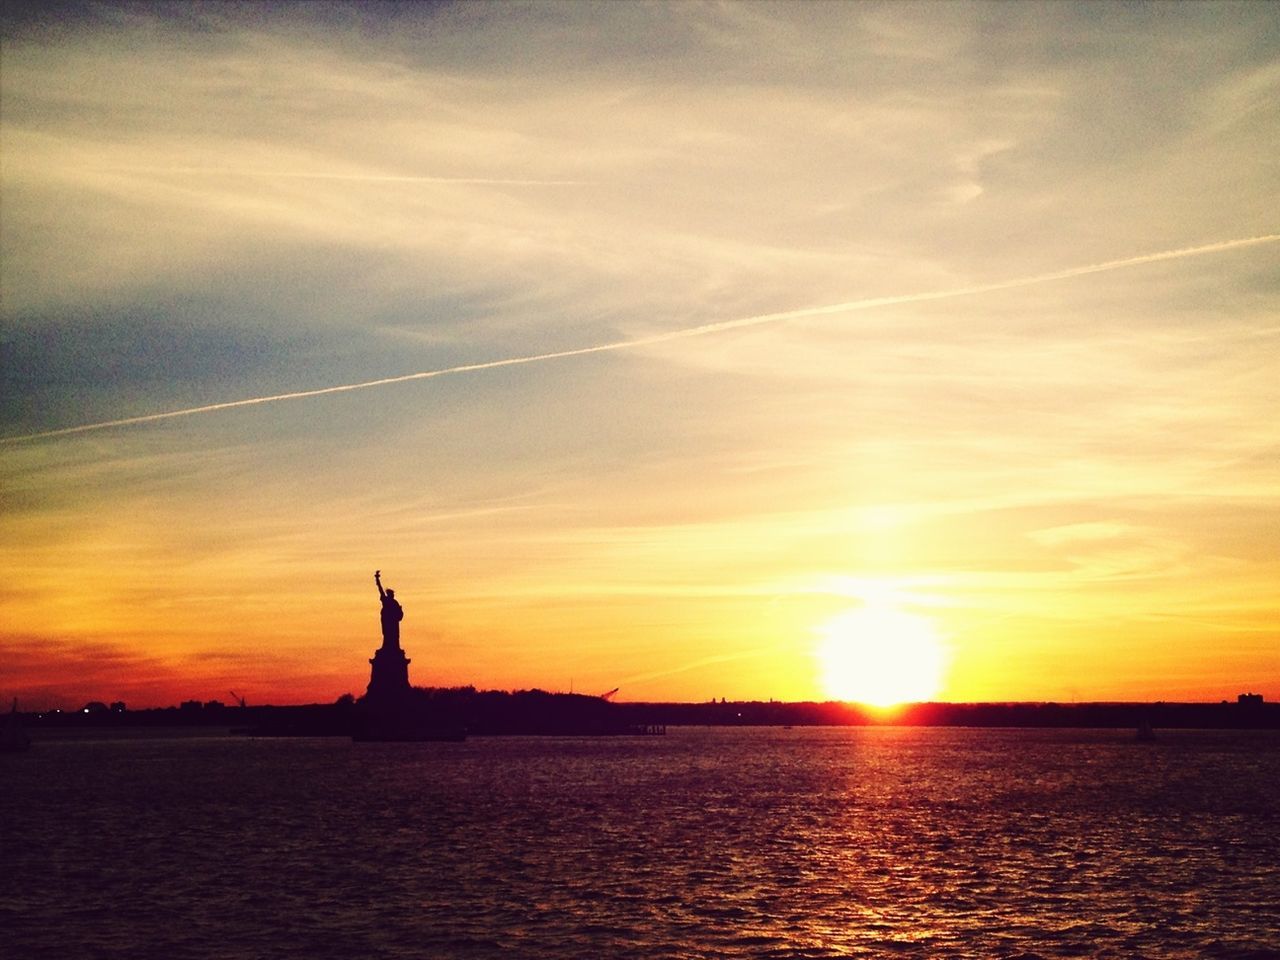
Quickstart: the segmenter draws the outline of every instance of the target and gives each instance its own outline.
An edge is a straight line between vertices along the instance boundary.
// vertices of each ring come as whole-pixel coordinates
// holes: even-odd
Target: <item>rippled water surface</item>
[[[40,742],[26,755],[0,756],[1,954],[7,957],[458,957],[1280,957],[1280,736],[1273,732],[1165,732],[1151,745],[1120,731],[881,729],[672,729],[667,737],[603,739],[476,739],[460,744],[353,744],[342,740],[160,739]]]

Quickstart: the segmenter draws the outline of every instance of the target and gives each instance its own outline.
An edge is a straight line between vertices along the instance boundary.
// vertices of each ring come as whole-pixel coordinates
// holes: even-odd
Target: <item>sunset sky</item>
[[[326,701],[364,689],[379,636],[375,568],[406,607],[402,635],[414,684],[619,692],[625,700],[820,699],[843,695],[820,651],[835,631],[906,622],[927,633],[942,659],[938,700],[1217,700],[1249,689],[1280,700],[1280,4],[585,4],[10,7],[0,56],[0,695],[31,709],[121,698],[134,707],[243,694],[250,703]],[[439,371],[440,375],[114,425],[115,421]],[[909,650],[910,634],[890,626],[858,649]]]

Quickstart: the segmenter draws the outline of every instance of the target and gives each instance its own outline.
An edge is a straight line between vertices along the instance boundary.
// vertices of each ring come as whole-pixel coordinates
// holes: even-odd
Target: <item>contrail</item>
[[[588,184],[589,181],[558,179],[498,178],[378,174],[251,170],[209,167],[159,167],[131,166],[119,168],[108,168],[112,172],[120,172],[165,175],[198,176],[228,176],[252,178],[282,179],[329,180],[355,182],[421,183],[483,185],[548,186],[578,186]]]
[[[1159,252],[1013,279],[936,291],[870,298],[709,323],[656,334],[584,347],[467,364],[362,382],[225,402],[1,438],[0,444],[50,438],[261,404],[320,396],[438,377],[629,349],[738,329],[798,319],[871,309],[878,307],[956,298],[1028,286],[1158,262],[1214,253],[1280,240],[1280,234],[1267,234]]]

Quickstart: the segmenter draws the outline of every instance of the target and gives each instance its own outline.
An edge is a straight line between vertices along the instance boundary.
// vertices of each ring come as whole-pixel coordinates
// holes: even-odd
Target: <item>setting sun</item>
[[[828,694],[837,699],[880,706],[931,699],[941,689],[944,666],[944,653],[934,623],[926,617],[906,612],[888,604],[873,604],[841,613],[817,628],[822,637],[815,653],[821,667],[822,683]]]

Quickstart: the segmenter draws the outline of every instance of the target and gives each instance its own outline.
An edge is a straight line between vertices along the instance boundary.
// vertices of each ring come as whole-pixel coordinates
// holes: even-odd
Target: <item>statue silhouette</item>
[[[382,606],[380,615],[383,640],[383,646],[390,649],[399,649],[399,625],[404,616],[402,607],[396,599],[393,589],[384,589],[380,581],[380,570],[375,572],[375,580],[381,600]]]
[[[401,703],[411,691],[408,675],[409,659],[399,645],[400,633],[400,622],[403,618],[403,611],[392,590],[383,588],[379,570],[374,577],[382,603],[380,616],[382,636],[382,644],[370,660],[371,668],[370,680],[365,699],[367,705],[390,709]]]

